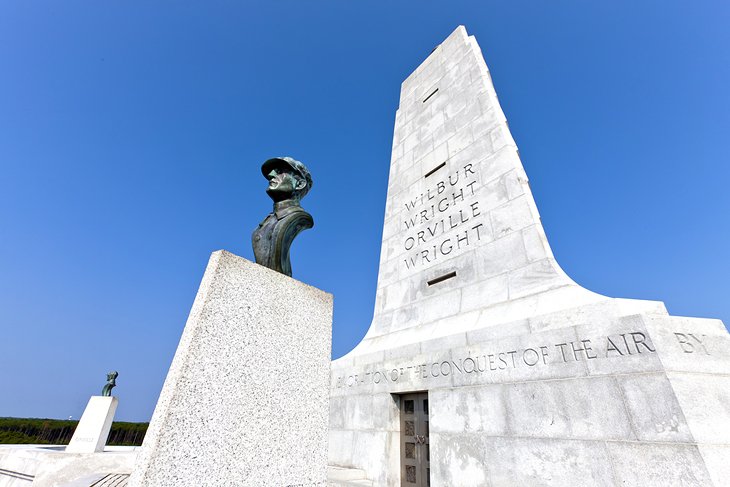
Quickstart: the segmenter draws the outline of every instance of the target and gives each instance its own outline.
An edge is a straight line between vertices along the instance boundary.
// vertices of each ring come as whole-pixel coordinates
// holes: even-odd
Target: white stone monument
[[[164,385],[134,470],[129,481],[129,486],[301,486],[324,485],[326,480],[329,367],[331,352],[332,295],[225,251],[219,251],[212,254]]]
[[[332,465],[363,470],[376,486],[437,486],[590,485],[623,486],[675,485],[726,486],[730,473],[730,337],[721,321],[669,316],[662,302],[608,298],[583,289],[562,271],[551,252],[520,158],[477,42],[460,26],[403,82],[396,117],[374,318],[365,338],[351,353],[332,363],[329,458]]]
[[[77,427],[68,445],[65,450],[68,453],[86,453],[103,452],[112,424],[118,404],[118,398],[111,396],[92,396],[89,401],[84,411]]]

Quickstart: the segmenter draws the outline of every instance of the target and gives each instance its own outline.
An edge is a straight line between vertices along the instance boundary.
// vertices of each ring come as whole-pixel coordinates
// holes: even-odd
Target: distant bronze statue
[[[108,397],[112,395],[111,394],[112,389],[116,386],[116,379],[118,376],[118,371],[112,371],[107,374],[107,384],[103,388],[102,392],[102,396]]]
[[[269,180],[269,185],[266,191],[274,202],[273,212],[264,219],[253,233],[252,238],[253,247],[256,263],[290,276],[292,275],[289,251],[294,238],[302,231],[314,227],[313,217],[300,206],[300,201],[312,187],[312,178],[304,164],[289,157],[281,157],[267,160],[262,166],[262,174]]]

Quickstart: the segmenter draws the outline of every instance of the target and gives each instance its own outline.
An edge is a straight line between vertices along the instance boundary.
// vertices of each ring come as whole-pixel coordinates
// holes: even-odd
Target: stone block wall
[[[331,363],[329,463],[364,470],[375,485],[401,486],[401,395],[428,392],[430,479],[433,486],[572,485],[643,486],[658,485],[725,485],[730,461],[730,336],[720,321],[669,316],[662,302],[607,298],[580,287],[562,271],[551,253],[519,155],[476,40],[460,26],[402,83],[400,107],[397,111],[374,318],[366,337],[351,353]]]

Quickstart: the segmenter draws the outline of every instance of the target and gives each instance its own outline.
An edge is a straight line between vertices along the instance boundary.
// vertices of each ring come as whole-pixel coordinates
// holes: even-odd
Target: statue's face
[[[306,186],[306,181],[298,176],[290,170],[283,168],[273,168],[267,176],[269,183],[267,192],[274,201],[282,201],[294,197],[297,192]]]

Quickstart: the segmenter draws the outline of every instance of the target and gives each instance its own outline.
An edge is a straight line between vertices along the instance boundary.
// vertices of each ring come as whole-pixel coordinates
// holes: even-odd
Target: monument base
[[[329,390],[328,385],[331,347],[332,295],[225,251],[219,251],[212,254],[155,410],[136,465],[129,482],[129,486],[220,486],[224,485],[293,486],[326,485]]]
[[[104,449],[111,427],[118,404],[118,400],[116,397],[92,396],[89,401],[71,440],[66,448],[66,452],[71,453],[91,453],[104,451]]]
[[[363,355],[349,355],[333,362],[329,460],[334,465],[362,469],[376,485],[401,486],[411,449],[429,459],[427,474],[433,485],[465,486],[478,485],[698,485],[724,485],[728,475],[730,422],[730,336],[721,321],[655,313],[619,317],[610,323],[578,325],[488,339],[491,329],[476,330]],[[415,398],[427,401],[424,429],[419,431],[419,416],[404,403]],[[522,329],[515,323],[504,325],[516,331]],[[543,323],[543,316],[532,322]]]

